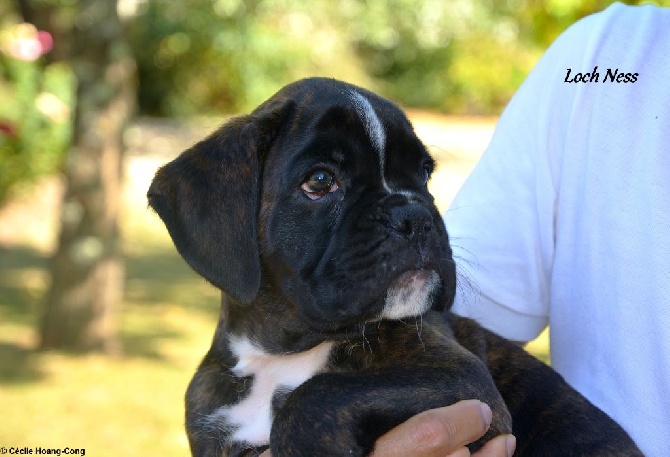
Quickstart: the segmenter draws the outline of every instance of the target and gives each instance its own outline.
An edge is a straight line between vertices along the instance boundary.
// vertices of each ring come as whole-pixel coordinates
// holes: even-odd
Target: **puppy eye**
[[[334,176],[329,172],[322,170],[318,170],[309,176],[302,184],[301,188],[310,199],[316,200],[324,196],[329,193],[335,192],[339,187],[336,182]]]
[[[430,178],[432,174],[434,167],[432,163],[426,163],[423,165],[422,174],[422,181],[423,185],[426,185]]]

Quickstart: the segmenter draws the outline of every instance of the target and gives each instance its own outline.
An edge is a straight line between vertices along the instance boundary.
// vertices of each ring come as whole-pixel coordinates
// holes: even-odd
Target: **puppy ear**
[[[158,170],[147,194],[150,205],[162,219],[179,253],[196,272],[237,300],[246,303],[252,301],[258,292],[261,280],[261,268],[258,243],[258,211],[260,203],[262,157],[275,135],[282,117],[278,109],[268,109],[265,116],[257,113],[233,119],[213,134]]]

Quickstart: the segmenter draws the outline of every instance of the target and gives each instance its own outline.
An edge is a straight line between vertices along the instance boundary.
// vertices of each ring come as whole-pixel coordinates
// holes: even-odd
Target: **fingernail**
[[[515,451],[516,445],[516,438],[515,436],[510,434],[506,436],[506,443],[507,455],[508,457],[512,457]]]
[[[491,425],[493,414],[491,409],[486,403],[480,402],[480,405],[482,416],[484,419],[487,427]]]

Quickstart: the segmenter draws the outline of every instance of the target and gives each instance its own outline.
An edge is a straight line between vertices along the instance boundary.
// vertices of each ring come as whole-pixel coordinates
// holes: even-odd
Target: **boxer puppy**
[[[211,347],[190,384],[186,397],[186,426],[193,456],[257,455],[270,446],[273,456],[364,456],[371,452],[378,437],[419,412],[474,397],[492,406],[494,420],[486,436],[469,446],[474,451],[493,436],[513,432],[517,437],[517,455],[642,455],[627,434],[613,421],[565,383],[559,375],[519,347],[448,311],[456,289],[456,276],[446,229],[426,185],[435,164],[402,111],[394,104],[366,90],[331,79],[311,78],[288,85],[250,114],[235,119],[157,171],[148,193],[150,205],[162,218],[180,254],[192,268],[225,294],[221,314]]]

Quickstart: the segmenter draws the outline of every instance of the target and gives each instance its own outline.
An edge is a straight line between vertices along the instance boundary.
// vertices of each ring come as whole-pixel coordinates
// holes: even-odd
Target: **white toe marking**
[[[359,93],[351,90],[350,96],[354,104],[355,110],[363,123],[366,131],[379,158],[379,167],[384,187],[388,192],[392,192],[385,179],[385,149],[386,135],[384,127],[368,99]]]
[[[254,446],[268,445],[272,421],[272,403],[273,395],[278,388],[294,389],[326,367],[333,344],[332,342],[324,342],[305,352],[283,355],[268,354],[246,337],[230,336],[230,347],[238,362],[231,370],[238,377],[253,376],[252,385],[246,397],[236,404],[219,408],[208,417],[208,422],[218,424],[222,427],[235,429],[230,440],[247,443]]]
[[[439,284],[439,277],[437,273],[433,271],[423,270],[418,270],[405,273],[399,277],[392,287],[388,290],[384,307],[382,311],[382,318],[396,320],[412,316],[416,316],[424,313],[429,309],[431,304],[429,301],[430,295]]]

